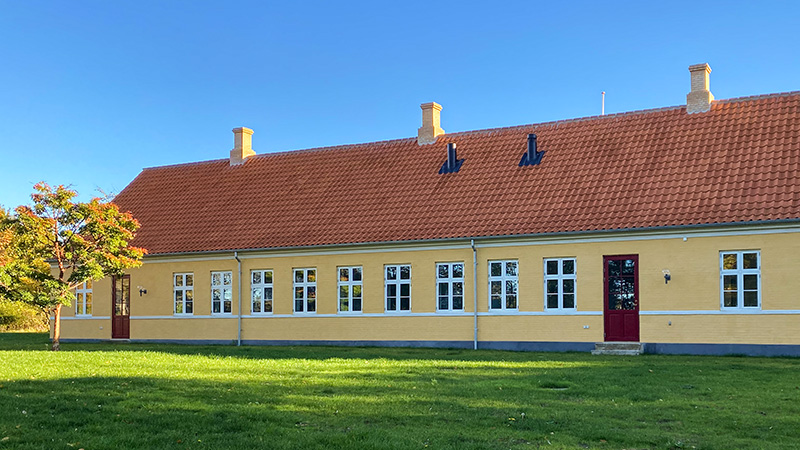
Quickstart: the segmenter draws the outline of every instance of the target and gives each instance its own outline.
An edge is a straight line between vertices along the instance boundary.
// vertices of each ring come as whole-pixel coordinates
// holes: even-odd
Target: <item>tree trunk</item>
[[[53,337],[51,351],[60,351],[60,336],[61,332],[60,327],[61,311],[62,305],[58,304],[55,309],[55,313],[53,329]]]

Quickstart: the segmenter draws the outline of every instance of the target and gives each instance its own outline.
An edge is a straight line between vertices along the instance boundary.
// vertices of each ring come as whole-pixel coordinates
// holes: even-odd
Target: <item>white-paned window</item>
[[[273,270],[251,270],[251,299],[252,303],[251,310],[252,314],[270,314],[273,310]]]
[[[385,308],[386,312],[410,312],[410,306],[411,265],[385,265]]]
[[[232,272],[228,271],[221,271],[219,272],[211,272],[211,284],[212,314],[232,314]]]
[[[339,276],[338,281],[338,311],[343,314],[348,313],[358,313],[362,312],[362,267],[338,267]]]
[[[489,261],[489,309],[497,311],[510,310],[518,310],[518,260],[504,260],[502,261]]]
[[[544,280],[545,310],[569,310],[574,311],[576,307],[576,258],[552,258],[544,260]]]
[[[293,270],[294,276],[294,313],[312,313],[316,312],[316,268],[297,268]]]
[[[193,273],[173,273],[174,293],[174,300],[175,302],[174,313],[179,315],[182,314],[193,314]]]
[[[720,257],[721,308],[727,310],[739,309],[743,310],[760,308],[761,292],[760,251],[722,251]]]
[[[436,263],[437,293],[437,311],[445,312],[452,311],[464,311],[464,263]]]
[[[75,314],[79,316],[88,316],[92,315],[92,280],[88,280],[80,285],[75,289],[76,296],[75,309]]]

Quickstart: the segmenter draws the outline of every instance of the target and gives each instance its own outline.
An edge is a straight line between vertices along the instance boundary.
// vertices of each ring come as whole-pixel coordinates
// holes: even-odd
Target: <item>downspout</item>
[[[476,248],[475,244],[474,239],[471,239],[471,245],[473,256],[473,290],[474,332],[474,339],[473,346],[474,350],[478,350],[478,314],[477,285],[477,259]]]
[[[237,346],[241,346],[242,326],[242,266],[240,258],[238,256],[238,252],[234,251],[234,257],[238,264],[238,325],[237,342]]]

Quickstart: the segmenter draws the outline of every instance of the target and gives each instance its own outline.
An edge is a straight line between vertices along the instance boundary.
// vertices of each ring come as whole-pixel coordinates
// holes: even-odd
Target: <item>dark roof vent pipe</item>
[[[440,169],[439,174],[455,173],[459,171],[464,159],[457,159],[457,147],[455,143],[447,143],[447,159]]]
[[[533,133],[529,133],[527,140],[527,151],[523,155],[519,164],[520,167],[532,165],[539,165],[545,152],[543,151],[538,151],[537,139],[537,135]]]

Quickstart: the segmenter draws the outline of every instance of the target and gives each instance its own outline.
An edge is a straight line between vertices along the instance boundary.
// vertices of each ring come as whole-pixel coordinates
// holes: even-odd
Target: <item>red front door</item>
[[[130,339],[130,275],[124,275],[121,277],[112,276],[112,338],[117,339]]]
[[[604,287],[605,311],[604,317],[605,327],[605,341],[639,341],[639,302],[638,279],[638,255],[625,255],[623,256],[604,256]]]

